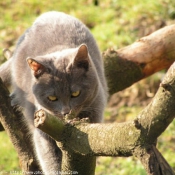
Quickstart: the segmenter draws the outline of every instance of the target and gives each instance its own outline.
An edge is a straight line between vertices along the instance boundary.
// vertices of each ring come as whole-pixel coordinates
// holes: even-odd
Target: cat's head
[[[87,110],[95,98],[97,93],[98,87],[98,78],[96,70],[90,57],[88,53],[87,45],[83,44],[78,47],[79,48],[67,49],[60,52],[56,52],[43,56],[39,56],[35,58],[28,58],[27,61],[32,73],[34,83],[33,84],[33,93],[36,99],[40,106],[52,114],[61,117],[61,118],[72,111],[77,117],[80,112]]]

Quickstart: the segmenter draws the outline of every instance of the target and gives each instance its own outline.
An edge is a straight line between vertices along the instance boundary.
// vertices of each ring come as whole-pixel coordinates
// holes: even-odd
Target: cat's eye
[[[56,96],[48,96],[48,99],[51,101],[57,101],[58,100]]]
[[[80,95],[80,91],[76,91],[71,93],[71,97],[78,97]]]

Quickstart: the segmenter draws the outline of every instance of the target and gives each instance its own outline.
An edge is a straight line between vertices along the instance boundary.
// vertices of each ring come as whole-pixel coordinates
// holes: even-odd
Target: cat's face
[[[86,45],[81,45],[79,48],[66,50],[62,52],[59,52],[40,57],[32,58],[28,58],[27,61],[32,71],[33,76],[35,77],[35,81],[33,87],[33,93],[39,105],[49,112],[53,114],[62,118],[65,115],[71,112],[73,112],[77,117],[80,112],[91,109],[88,109],[96,95],[98,83],[97,84],[96,72],[92,62],[90,60],[88,55],[88,51]]]

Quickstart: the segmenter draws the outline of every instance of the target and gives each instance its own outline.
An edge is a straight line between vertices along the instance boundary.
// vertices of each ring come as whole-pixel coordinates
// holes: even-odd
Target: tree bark
[[[163,69],[167,69],[175,60],[175,41],[174,43],[175,37],[175,25],[170,25],[152,33],[151,35],[144,37],[132,44],[128,46],[118,50],[117,51],[109,49],[103,54],[105,70],[109,88],[109,92],[111,95],[128,87],[134,83],[144,78],[153,74],[154,73]]]
[[[40,169],[38,163],[37,165],[36,159],[32,146],[31,138],[26,136],[26,133],[28,133],[28,131],[23,120],[23,117],[21,113],[15,109],[13,110],[10,103],[9,93],[6,87],[5,87],[0,78],[0,121],[11,140],[17,152],[19,157],[20,165],[23,171],[27,173],[25,174],[29,174],[30,171],[33,172]]]
[[[145,147],[139,147],[136,149],[135,150],[133,155],[139,159],[144,167],[147,173],[147,174],[152,175],[173,175],[174,173],[173,171],[167,162],[161,154],[154,145],[149,145]]]

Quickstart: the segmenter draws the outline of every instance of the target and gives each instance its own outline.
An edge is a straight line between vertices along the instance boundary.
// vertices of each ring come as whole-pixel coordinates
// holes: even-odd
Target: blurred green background
[[[41,0],[8,0],[0,2],[0,63],[6,61],[2,54],[3,48],[9,48],[13,51],[16,42],[18,38],[32,23],[37,16],[44,12],[52,10],[62,11],[78,18],[84,22],[91,30],[102,52],[109,48],[117,49],[129,45],[141,37],[148,35],[158,29],[167,25],[174,24],[175,14],[175,0],[102,0],[77,0],[73,1],[63,0]],[[144,108],[148,104],[155,93],[163,76],[163,71],[138,83],[127,89],[112,96],[106,109],[105,114],[105,122],[121,122],[132,119],[137,116],[140,110]],[[135,157],[123,158],[100,157],[97,161],[96,175],[144,175],[146,174],[140,162]],[[15,170],[20,171],[17,155],[8,137],[5,132],[0,132],[0,174],[10,174],[10,171]],[[161,136],[158,141],[158,147],[175,171],[175,143],[175,122],[173,122]]]

